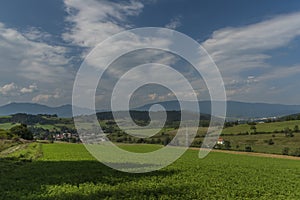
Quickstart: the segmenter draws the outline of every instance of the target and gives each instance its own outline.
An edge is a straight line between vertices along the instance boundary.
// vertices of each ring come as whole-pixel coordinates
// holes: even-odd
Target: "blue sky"
[[[289,104],[300,104],[299,82],[300,68],[300,1],[290,1],[268,0],[263,1],[237,0],[220,1],[214,0],[189,1],[179,0],[152,0],[138,1],[56,0],[49,1],[31,0],[24,1],[10,0],[3,0],[0,4],[0,106],[9,102],[34,102],[54,106],[71,103],[73,82],[80,64],[86,55],[100,42],[112,35],[131,28],[146,27],[165,27],[177,30],[198,41],[210,54],[219,68],[224,80],[228,99],[249,102],[263,102]],[[147,94],[152,102],[164,99],[163,93]]]

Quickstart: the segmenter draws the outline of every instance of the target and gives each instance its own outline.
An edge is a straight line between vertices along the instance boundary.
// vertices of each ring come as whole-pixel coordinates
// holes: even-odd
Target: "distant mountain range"
[[[0,107],[0,116],[4,116],[19,113],[24,113],[36,115],[37,114],[52,114],[50,115],[56,114],[60,117],[72,117],[72,105],[64,105],[57,107],[51,107],[44,105],[32,103],[11,103]],[[80,114],[91,114],[92,112],[91,110],[83,108],[77,108]]]
[[[281,116],[294,114],[296,113],[300,113],[300,105],[285,105],[279,104],[257,103],[250,103],[231,101],[227,101],[227,117],[234,118],[243,118],[243,119]],[[43,105],[32,103],[11,103],[0,107],[0,116],[4,116],[18,113],[37,114],[56,114],[60,117],[72,117],[72,105],[65,105],[57,107],[51,107]],[[180,110],[179,102],[175,101],[168,101],[164,102],[160,102],[151,104],[147,104],[143,106],[136,108],[131,110],[144,111],[148,111],[150,107],[155,104],[159,104],[163,106],[167,111],[176,111]],[[209,114],[211,113],[210,109],[211,105],[211,101],[199,101],[198,104],[200,108],[201,113]],[[195,112],[194,108],[195,102],[184,101],[183,104],[183,110],[191,112]],[[77,108],[80,114],[90,114],[93,112],[89,109],[83,108]],[[219,106],[221,102],[216,102],[216,105]]]
[[[227,101],[227,117],[232,118],[239,118],[246,119],[253,118],[274,117],[283,116],[298,113],[300,113],[300,105],[287,105],[279,104],[257,103],[251,103],[232,101]],[[179,110],[180,108],[178,101],[169,101],[163,102],[148,104],[134,109],[137,110],[149,110],[149,108],[155,104],[159,104],[163,106],[167,111],[174,110]],[[198,104],[200,108],[201,113],[211,114],[211,101],[199,101]],[[182,104],[183,110],[195,112],[194,108],[195,102],[184,101]],[[215,102],[216,107],[221,106],[221,102]]]

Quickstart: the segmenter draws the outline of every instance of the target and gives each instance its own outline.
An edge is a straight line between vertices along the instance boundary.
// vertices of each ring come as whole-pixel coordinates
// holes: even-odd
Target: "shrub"
[[[284,147],[282,150],[282,154],[284,155],[288,155],[289,153],[289,148],[288,147]]]
[[[252,152],[252,147],[250,146],[246,146],[245,148],[245,152]]]
[[[291,154],[294,156],[300,157],[300,148],[298,148]]]
[[[268,142],[269,145],[273,145],[274,143],[274,142],[271,138]]]

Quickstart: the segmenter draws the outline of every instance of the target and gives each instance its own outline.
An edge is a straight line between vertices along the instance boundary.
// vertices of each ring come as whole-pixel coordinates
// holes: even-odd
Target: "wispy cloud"
[[[181,16],[177,16],[177,17],[172,18],[170,22],[164,26],[167,28],[172,29],[176,29],[180,27],[182,25],[181,20]]]
[[[271,56],[263,52],[288,45],[294,38],[300,35],[300,25],[299,21],[300,13],[292,13],[294,14],[283,15],[248,26],[235,28],[227,28],[215,31],[210,39],[204,42],[203,45],[221,67],[221,69],[228,70],[242,70],[249,68],[267,66],[266,60]]]
[[[295,38],[300,36],[300,22],[299,24],[300,12],[273,17],[261,22],[241,27],[230,27],[218,30],[213,33],[211,38],[202,43],[205,48],[210,54],[220,69],[226,84],[228,94],[230,98],[237,98],[246,97],[245,93],[253,93],[248,95],[256,96],[261,92],[260,88],[266,89],[267,91],[271,84],[266,84],[266,81],[271,81],[283,77],[287,78],[296,73],[300,73],[299,69],[295,66],[279,66],[275,67],[268,61],[273,58],[269,51],[279,48],[288,46]],[[260,69],[264,69],[254,78],[248,78],[252,76],[251,71]],[[236,84],[232,84],[232,80],[236,80]],[[256,85],[249,87],[249,84],[254,84]]]
[[[55,92],[51,94],[42,94],[36,95],[36,96],[32,98],[32,102],[38,103],[42,103],[49,102],[51,100],[55,100],[61,97],[61,94],[59,90],[55,90],[57,91],[53,91]]]

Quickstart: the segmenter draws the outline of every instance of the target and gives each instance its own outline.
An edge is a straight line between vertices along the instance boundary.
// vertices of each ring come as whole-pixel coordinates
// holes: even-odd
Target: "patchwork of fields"
[[[50,144],[30,143],[25,145],[10,154],[1,154],[0,171],[0,199],[234,199],[300,199],[300,162],[295,160],[256,157],[244,155],[236,155],[212,152],[205,159],[198,159],[198,150],[189,150],[179,159],[168,167],[154,172],[143,174],[130,174],[121,172],[108,168],[94,159],[81,144],[58,143]],[[150,151],[162,147],[155,145],[126,145],[121,147],[131,151],[140,152]]]

